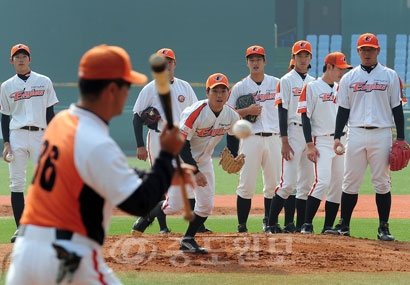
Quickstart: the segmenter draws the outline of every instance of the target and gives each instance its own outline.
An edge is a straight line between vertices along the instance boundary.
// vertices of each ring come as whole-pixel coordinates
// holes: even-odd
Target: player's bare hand
[[[319,151],[317,149],[313,143],[308,143],[307,145],[306,152],[307,158],[314,163],[317,162],[317,159],[320,155]]]
[[[140,160],[146,161],[146,160],[148,157],[148,153],[145,147],[143,145],[142,147],[138,147],[137,150],[137,158]]]
[[[343,144],[341,143],[339,139],[335,139],[334,142],[334,148],[333,146],[334,152],[338,155],[343,155],[345,152],[345,148]]]
[[[196,184],[199,186],[204,187],[208,185],[207,180],[204,174],[200,172],[198,172],[195,176]]]
[[[161,150],[163,150],[172,154],[176,156],[180,151],[182,148],[185,142],[185,140],[180,132],[180,130],[175,124],[172,129],[170,129],[166,126],[160,135],[160,140]]]
[[[181,168],[183,173],[183,182],[185,185],[187,184],[194,188],[196,187],[196,183],[194,174],[195,168],[194,166],[187,164],[181,164]],[[177,169],[174,174],[173,178],[171,182],[171,185],[181,185],[181,176],[178,170],[179,169]]]
[[[294,151],[288,142],[283,143],[282,141],[282,145],[281,152],[282,156],[286,161],[290,161],[293,157],[294,155]]]
[[[11,149],[10,144],[9,142],[5,142],[4,145],[3,154],[2,152],[3,160],[7,162],[9,161],[6,158],[7,155],[12,153]]]
[[[247,108],[248,114],[249,115],[260,115],[262,111],[262,106],[257,104],[253,104],[251,105]]]

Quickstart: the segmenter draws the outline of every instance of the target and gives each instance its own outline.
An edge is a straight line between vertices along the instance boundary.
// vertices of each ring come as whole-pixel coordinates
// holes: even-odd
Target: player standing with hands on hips
[[[306,210],[305,221],[301,228],[301,233],[305,234],[309,234],[313,233],[313,219],[316,214],[321,202],[327,193],[325,208],[325,219],[322,233],[332,228],[337,215],[341,198],[344,166],[344,160],[343,151],[336,154],[333,149],[333,140],[337,110],[338,108],[335,101],[335,93],[337,89],[337,84],[344,74],[346,69],[350,69],[353,67],[347,64],[345,55],[340,52],[334,52],[327,55],[324,61],[323,72],[323,76],[305,85],[300,96],[298,107],[298,111],[301,115],[304,135],[307,149],[306,154],[309,160],[314,163],[315,175],[315,181],[309,193],[306,204]],[[343,138],[345,133],[341,133]]]
[[[30,50],[28,46],[23,44],[18,44],[12,47],[11,52],[10,62],[14,67],[17,74],[2,83],[1,87],[0,96],[1,127],[4,140],[3,159],[9,163],[11,202],[14,217],[17,228],[20,223],[20,219],[25,206],[24,193],[26,186],[26,170],[29,158],[34,166],[36,164],[40,153],[42,137],[47,126],[54,116],[54,105],[59,103],[51,81],[48,77],[30,70],[30,64],[32,60]],[[11,242],[14,243],[18,233],[18,229],[11,238]]]
[[[391,186],[389,164],[389,157],[392,144],[392,127],[396,126],[397,136],[397,141],[404,141],[404,117],[401,99],[401,92],[398,74],[393,70],[378,63],[378,55],[380,51],[377,37],[369,32],[358,37],[357,50],[362,63],[349,72],[341,79],[337,94],[338,109],[334,139],[334,147],[335,153],[338,146],[343,146],[340,140],[344,126],[348,123],[349,130],[347,138],[343,187],[341,202],[341,219],[339,224],[333,229],[325,233],[350,236],[350,220],[358,199],[358,194],[368,165],[370,166],[371,180],[376,193],[376,202],[379,218],[379,224],[377,238],[383,241],[394,241],[394,236],[390,234],[388,221],[391,207]]]
[[[12,260],[5,284],[59,284],[60,282],[78,284],[122,284],[105,262],[101,250],[114,207],[118,206],[121,210],[134,215],[144,215],[160,200],[170,184],[175,171],[173,164],[174,157],[179,153],[185,142],[178,127],[170,129],[166,128],[161,132],[160,139],[161,150],[150,171],[130,168],[122,150],[110,136],[108,124],[113,117],[121,114],[128,96],[131,83],[144,84],[148,77],[132,70],[130,58],[125,50],[116,46],[100,45],[89,50],[82,56],[79,66],[79,84],[80,95],[76,104],[72,104],[68,110],[61,111],[51,122],[44,135],[41,155],[31,184],[28,192],[27,203],[21,222],[19,234],[13,249]],[[190,182],[191,173],[185,169],[184,179]],[[24,274],[20,271],[24,267]]]

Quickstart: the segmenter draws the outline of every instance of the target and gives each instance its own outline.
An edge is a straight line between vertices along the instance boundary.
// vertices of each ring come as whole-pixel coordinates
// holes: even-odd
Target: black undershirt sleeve
[[[145,146],[143,138],[143,122],[138,114],[139,113],[134,113],[133,120],[133,124],[134,132],[137,144],[137,147],[141,147]]]
[[[1,117],[1,125],[3,140],[5,142],[9,142],[10,128],[9,130],[10,121],[10,117],[11,116],[2,114]]]
[[[142,180],[142,184],[124,201],[118,205],[120,209],[130,214],[138,216],[145,216],[159,201],[163,199],[163,196],[171,184],[171,182],[175,169],[172,163],[174,156],[168,152],[161,151],[158,157],[155,161],[150,171],[134,169]]]
[[[397,136],[397,140],[398,139],[404,140],[405,136],[404,131],[404,115],[403,110],[401,102],[400,105],[392,109],[392,111],[396,127]]]
[[[340,139],[342,135],[344,127],[346,126],[350,114],[350,110],[339,106],[336,119],[336,123],[335,130],[334,139]]]
[[[199,171],[197,164],[192,155],[191,149],[190,142],[189,140],[186,140],[184,145],[180,153],[180,156],[184,162],[195,167],[196,169],[193,174],[197,174]]]
[[[49,124],[52,119],[53,119],[55,115],[54,110],[54,106],[51,106],[47,108],[46,111],[46,119],[47,125]]]
[[[309,143],[313,141],[312,139],[311,130],[311,125],[310,120],[307,115],[306,113],[302,113],[301,115],[303,130],[304,135],[306,143]]]
[[[283,136],[288,136],[288,132],[287,134],[288,128],[288,110],[284,108],[283,108],[282,104],[279,104],[278,107],[279,121],[280,135]]]
[[[239,142],[241,141],[234,136],[230,136],[232,135],[227,134],[227,139],[226,137],[227,143],[227,147],[230,151],[233,156],[236,157],[238,156]]]

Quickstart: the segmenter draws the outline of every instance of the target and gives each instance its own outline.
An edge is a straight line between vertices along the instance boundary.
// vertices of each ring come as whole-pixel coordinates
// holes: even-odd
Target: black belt
[[[333,136],[336,134],[332,133],[328,135],[325,136]],[[347,133],[343,132],[342,131],[341,136],[343,136]]]
[[[269,137],[273,135],[277,135],[280,133],[272,133],[260,132],[258,133],[253,134],[255,135],[265,137]]]
[[[358,127],[361,128],[371,130],[379,128],[380,127],[372,126],[362,126]]]
[[[294,122],[293,124],[296,126],[302,126],[304,125],[300,124]]]
[[[34,126],[24,126],[19,129],[22,129],[30,131],[43,131],[44,129],[45,128],[41,128]]]
[[[59,240],[71,240],[73,236],[73,232],[71,231],[60,229],[55,229],[56,239]],[[20,225],[19,228],[18,232],[18,236],[24,236],[25,230],[25,225]]]

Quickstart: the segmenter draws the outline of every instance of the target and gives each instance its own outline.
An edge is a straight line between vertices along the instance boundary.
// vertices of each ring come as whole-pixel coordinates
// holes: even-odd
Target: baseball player
[[[343,145],[340,139],[346,122],[349,128],[345,150],[345,166],[342,190],[341,207],[341,221],[334,229],[326,231],[326,233],[344,235],[350,235],[350,222],[353,210],[357,202],[359,190],[368,165],[370,166],[371,180],[376,193],[376,201],[379,217],[379,224],[377,238],[383,241],[394,241],[394,236],[390,234],[388,223],[391,205],[391,186],[389,164],[389,156],[392,143],[392,128],[395,124],[397,132],[397,140],[404,140],[404,117],[401,99],[401,92],[398,74],[393,70],[378,63],[378,56],[380,49],[377,37],[370,33],[365,33],[358,38],[357,51],[361,60],[361,64],[348,73],[341,79],[336,97],[339,105],[337,116],[334,139],[334,150]]]
[[[236,190],[237,196],[237,200],[238,232],[247,232],[247,222],[251,207],[251,200],[255,192],[256,180],[261,166],[263,170],[264,196],[264,206],[265,214],[262,223],[262,230],[266,232],[266,225],[269,214],[271,200],[274,194],[274,190],[279,180],[281,166],[279,158],[280,156],[280,146],[278,112],[274,105],[277,84],[279,80],[278,78],[265,74],[264,69],[266,65],[266,57],[264,48],[256,45],[247,48],[246,53],[246,63],[251,73],[242,80],[235,84],[230,94],[228,104],[232,106],[236,106],[236,102],[240,96],[250,94],[254,97],[256,103],[246,108],[236,110],[243,117],[250,115],[257,115],[256,121],[253,123],[251,136],[241,141],[239,149],[246,157],[244,165],[240,171],[239,182]],[[228,146],[230,143],[230,137],[228,136]]]
[[[147,144],[147,149],[143,139],[143,122],[141,119],[141,114],[147,107],[153,107],[158,110],[162,118],[165,118],[165,114],[161,104],[155,84],[155,79],[144,87],[139,94],[133,109],[134,114],[133,121],[134,131],[137,143],[137,158],[144,161],[148,158],[151,166],[158,154],[160,149],[159,140],[159,135],[166,122],[162,119],[155,126],[148,126],[148,131],[146,140]],[[174,122],[179,123],[181,112],[187,107],[198,101],[197,97],[189,83],[174,76],[174,72],[176,67],[176,59],[174,51],[169,48],[162,48],[156,53],[166,57],[168,64],[167,66],[170,80],[171,98],[173,110],[173,118]],[[151,224],[152,220],[147,217],[142,217],[136,221],[132,228],[131,233],[138,236],[141,228],[145,227],[145,224]],[[160,227],[160,233],[169,233],[170,231],[166,223],[165,214],[157,216]],[[190,197],[190,202],[194,204],[193,193],[189,193]],[[172,189],[167,195],[173,195]],[[202,228],[204,232],[209,229]]]
[[[347,64],[345,55],[340,52],[334,52],[329,54],[325,57],[323,69],[324,72],[322,77],[305,85],[299,98],[298,111],[301,115],[302,119],[303,131],[306,142],[307,151],[306,152],[308,159],[314,163],[315,175],[315,181],[309,193],[306,204],[306,214],[304,223],[301,228],[301,233],[305,234],[309,234],[313,233],[313,219],[322,201],[327,193],[325,208],[325,219],[322,233],[332,228],[338,211],[341,198],[344,163],[344,157],[341,150],[337,155],[333,149],[333,139],[336,119],[337,109],[336,101],[334,95],[338,85],[334,82],[339,82],[346,69],[350,69],[353,67]]]
[[[0,99],[1,111],[2,115],[1,120],[2,133],[4,140],[3,159],[9,163],[11,202],[15,223],[18,228],[21,216],[24,209],[24,191],[26,187],[26,170],[29,158],[34,166],[37,162],[41,147],[41,140],[45,129],[54,116],[54,105],[59,103],[51,81],[48,77],[30,70],[31,56],[29,46],[22,44],[17,44],[11,48],[10,62],[15,68],[16,74],[1,84]],[[16,240],[18,229],[11,238],[12,243]],[[8,159],[7,154],[12,155],[13,159]]]
[[[282,230],[278,222],[278,216],[282,209],[287,198],[296,190],[296,206],[297,216],[296,229],[293,223],[286,225],[288,232],[292,232],[299,231],[305,219],[305,209],[307,197],[314,178],[312,163],[307,159],[305,151],[306,143],[304,138],[301,117],[297,112],[297,107],[302,89],[305,84],[314,80],[308,73],[312,56],[312,49],[311,45],[308,41],[302,40],[296,42],[292,48],[292,57],[295,62],[294,69],[283,76],[280,80],[280,88],[277,94],[275,103],[278,108],[280,129],[282,145],[282,169],[281,180],[275,190],[275,195],[272,200],[268,222],[270,233],[280,233]]]
[[[19,235],[13,248],[12,261],[8,272],[6,284],[122,284],[106,264],[101,250],[114,207],[118,207],[128,213],[135,215],[144,215],[159,201],[169,186],[175,171],[172,162],[184,144],[184,140],[178,127],[162,130],[160,137],[161,150],[150,171],[129,168],[122,150],[109,135],[108,122],[115,116],[121,114],[128,95],[131,83],[142,84],[148,80],[146,76],[132,70],[129,56],[124,49],[114,46],[101,45],[88,50],[81,59],[79,67],[79,82],[80,96],[76,104],[56,115],[48,127],[44,135],[41,154],[32,183],[29,188],[26,207],[21,220]],[[189,172],[185,172],[184,178],[189,179]]]

